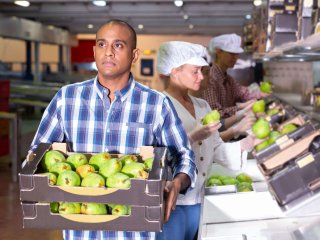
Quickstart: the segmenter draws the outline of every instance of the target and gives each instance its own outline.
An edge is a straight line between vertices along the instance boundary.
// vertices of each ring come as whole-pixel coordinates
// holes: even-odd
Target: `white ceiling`
[[[203,0],[193,1],[185,0],[184,4],[181,8],[177,7],[173,4],[173,0],[164,0],[160,1],[152,0],[147,1],[137,0],[133,1],[117,0],[109,0],[107,6],[103,7],[94,6],[90,0],[31,0],[31,5],[27,8],[18,6],[13,4],[13,0],[0,0],[0,13],[10,16],[14,16],[34,20],[46,24],[66,29],[73,33],[95,33],[96,29],[104,22],[112,18],[116,18],[124,20],[130,23],[136,30],[138,34],[167,34],[200,35],[213,36],[221,34],[234,32],[242,35],[242,27],[245,21],[245,15],[251,13],[253,8],[252,0],[239,0],[227,1],[217,0],[201,1]],[[141,30],[137,28],[138,24],[143,24],[145,29]],[[88,24],[93,24],[95,28],[91,29],[86,28]],[[186,14],[190,17],[186,20],[182,18]],[[192,29],[188,28],[191,23],[195,27]]]

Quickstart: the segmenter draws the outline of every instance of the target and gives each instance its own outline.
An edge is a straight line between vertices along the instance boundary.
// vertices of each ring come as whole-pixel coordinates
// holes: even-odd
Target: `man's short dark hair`
[[[97,31],[97,33],[99,32],[101,28],[107,25],[114,24],[121,25],[127,27],[127,28],[131,33],[131,37],[133,38],[131,38],[133,46],[133,49],[137,48],[136,47],[137,41],[137,37],[136,33],[134,29],[131,25],[124,21],[119,19],[113,19],[109,20],[102,25],[101,25]]]

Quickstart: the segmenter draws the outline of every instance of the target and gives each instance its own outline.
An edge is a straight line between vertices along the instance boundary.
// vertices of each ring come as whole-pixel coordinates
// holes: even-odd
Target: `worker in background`
[[[183,195],[179,195],[177,204],[168,222],[164,224],[163,232],[157,233],[157,240],[193,240],[196,236],[200,220],[200,215],[201,203],[204,196],[204,185],[207,172],[213,162],[216,162],[232,170],[238,170],[242,169],[246,166],[247,156],[247,152],[252,150],[256,140],[251,134],[244,139],[231,143],[224,143],[219,135],[218,129],[221,125],[219,121],[206,125],[201,125],[201,119],[207,114],[211,112],[211,108],[205,100],[190,95],[188,90],[198,91],[203,77],[201,68],[208,65],[202,55],[207,51],[203,46],[186,42],[178,41],[171,41],[162,43],[158,51],[157,60],[157,68],[162,80],[166,82],[166,88],[164,92],[172,102],[181,120],[190,140],[192,148],[195,154],[197,168],[199,172],[195,188]]]
[[[212,38],[209,44],[208,51],[210,55],[212,63],[207,76],[205,76],[206,80],[206,86],[201,92],[201,97],[207,101],[212,109],[217,109],[223,118],[226,118],[235,115],[237,111],[244,109],[249,105],[252,104],[252,99],[257,99],[268,96],[268,94],[261,92],[249,92],[247,87],[241,85],[227,73],[228,68],[233,68],[239,58],[239,54],[243,52],[241,45],[241,37],[235,34],[225,34]]]
[[[173,169],[173,180],[166,186],[165,213],[165,222],[169,219],[171,211],[175,206],[178,193],[183,193],[195,185],[196,171],[194,160],[194,154],[191,148],[187,135],[179,118],[171,103],[165,95],[149,88],[135,81],[130,71],[131,65],[137,61],[139,56],[139,51],[136,47],[136,34],[133,28],[126,22],[119,20],[110,20],[99,28],[96,34],[96,41],[93,52],[98,71],[97,77],[86,81],[64,86],[56,94],[45,111],[31,146],[32,151],[41,143],[66,142],[70,143],[72,152],[93,153],[106,152],[117,154],[139,154],[140,146],[159,146],[168,147],[169,152],[168,161]],[[73,230],[63,230],[64,240],[131,239],[140,239],[147,240],[155,238],[155,232],[129,232]]]

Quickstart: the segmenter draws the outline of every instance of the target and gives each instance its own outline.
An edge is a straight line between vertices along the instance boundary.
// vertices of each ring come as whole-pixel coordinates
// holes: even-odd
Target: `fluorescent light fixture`
[[[144,25],[143,24],[139,24],[138,27],[138,29],[143,29],[144,27]]]
[[[262,5],[262,0],[254,0],[253,3],[255,6],[259,6]]]
[[[88,24],[87,27],[88,29],[92,29],[94,27],[93,24]]]
[[[184,6],[183,5],[183,1],[181,0],[175,0],[174,2],[175,6],[180,7]]]
[[[14,4],[24,7],[29,7],[30,6],[30,2],[28,1],[14,1]]]
[[[97,0],[93,1],[93,4],[96,6],[102,7],[106,6],[106,1],[100,0]]]

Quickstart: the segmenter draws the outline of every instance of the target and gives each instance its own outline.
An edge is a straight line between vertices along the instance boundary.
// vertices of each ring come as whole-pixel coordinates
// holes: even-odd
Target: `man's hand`
[[[169,181],[166,183],[165,190],[165,223],[169,220],[171,212],[175,209],[176,205],[177,198],[180,192],[183,191],[188,188],[191,183],[188,175],[184,173],[180,173],[172,180],[174,181]]]
[[[246,133],[247,130],[251,128],[254,123],[255,123],[256,119],[253,115],[249,114],[243,118],[242,119],[241,121],[235,124],[231,127],[235,135],[240,135],[244,133]]]
[[[237,121],[241,120],[243,117],[251,113],[252,112],[252,108],[253,104],[257,101],[253,100],[249,100],[251,101],[248,101],[244,103],[237,103],[238,108],[240,108],[239,106],[243,107],[243,106],[245,107],[240,110],[239,110],[235,113]],[[245,105],[240,105],[243,104]]]
[[[241,103],[239,102],[236,103],[237,108],[240,109],[245,109],[245,107],[248,111],[250,109],[256,100],[254,99]]]
[[[273,92],[267,93],[260,91],[259,94],[260,98],[264,98],[270,96],[272,93]]]

